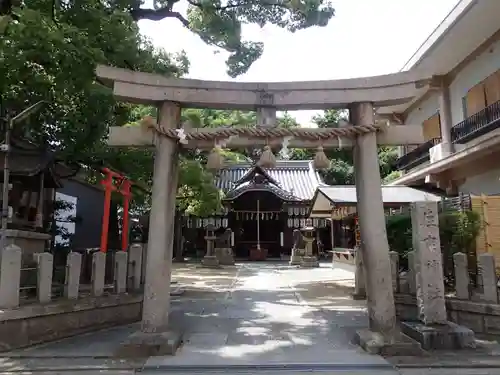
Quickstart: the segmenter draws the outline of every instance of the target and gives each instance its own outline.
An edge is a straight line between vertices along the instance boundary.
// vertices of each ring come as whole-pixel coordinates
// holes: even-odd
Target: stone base
[[[204,257],[202,260],[202,265],[203,267],[212,268],[220,268],[220,264],[219,261],[216,256],[204,256]]]
[[[294,255],[293,254],[290,258],[289,265],[300,265],[302,260],[302,256]]]
[[[301,258],[300,267],[307,268],[314,268],[319,267],[319,263],[316,257],[314,256],[304,256]]]
[[[475,336],[473,331],[468,328],[456,324],[452,322],[440,325],[433,325],[427,326],[420,322],[401,322],[401,328],[403,333],[415,340],[419,342],[424,350],[452,350],[470,348],[475,348]]]
[[[146,358],[152,356],[174,355],[179,347],[182,343],[182,336],[179,332],[169,331],[158,333],[146,333],[139,331],[129,336],[128,339],[121,344],[116,353],[117,358]]]
[[[235,262],[231,248],[216,248],[215,250],[216,256],[218,260],[220,265],[233,265],[236,263]]]
[[[353,300],[366,300],[367,298],[367,297],[366,293],[355,292],[351,294]]]
[[[418,356],[423,355],[423,351],[419,343],[399,332],[395,334],[395,336],[390,339],[385,338],[383,335],[377,332],[370,331],[369,329],[363,329],[356,332],[353,342],[358,345],[367,352],[371,354],[386,356]]]

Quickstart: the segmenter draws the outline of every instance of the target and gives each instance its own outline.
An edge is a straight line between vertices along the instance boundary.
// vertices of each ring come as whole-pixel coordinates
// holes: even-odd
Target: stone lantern
[[[215,268],[219,268],[219,262],[215,254],[214,249],[214,243],[216,238],[215,234],[215,230],[214,225],[210,224],[206,226],[206,232],[205,239],[207,243],[207,249],[206,254],[202,260],[202,264],[204,267]]]
[[[308,226],[301,229],[302,234],[305,242],[305,254],[301,260],[300,266],[304,268],[310,268],[319,267],[319,263],[317,257],[313,255],[313,242],[315,238],[315,228],[311,226]]]

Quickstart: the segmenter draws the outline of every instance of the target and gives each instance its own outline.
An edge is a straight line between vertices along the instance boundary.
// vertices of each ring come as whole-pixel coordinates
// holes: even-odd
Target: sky
[[[234,79],[238,81],[295,81],[337,79],[358,77],[392,73],[400,70],[418,48],[446,16],[456,4],[458,0],[331,0],[337,13],[327,27],[316,27],[294,33],[272,26],[266,26],[262,29],[254,25],[244,25],[243,32],[243,39],[264,42],[264,55],[255,62],[247,73]],[[234,80],[227,76],[225,62],[227,54],[218,49],[207,45],[174,19],[165,19],[161,21],[140,21],[139,25],[142,33],[150,38],[156,46],[173,53],[184,50],[190,61],[190,71],[187,78],[214,80]],[[317,111],[298,111],[290,112],[302,125],[306,125]]]

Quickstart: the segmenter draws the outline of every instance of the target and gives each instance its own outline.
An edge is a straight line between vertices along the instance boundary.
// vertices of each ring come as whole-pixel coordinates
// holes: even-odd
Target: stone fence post
[[[468,269],[467,255],[463,253],[454,253],[453,256],[455,283],[456,298],[465,300],[469,300],[471,296],[470,289],[470,279]]]
[[[69,299],[78,299],[79,295],[80,280],[82,264],[82,254],[75,252],[70,252],[67,257],[66,270],[65,281],[64,296]]]
[[[99,251],[92,254],[92,295],[96,297],[102,296],[104,292],[105,280],[105,273],[106,253]]]
[[[395,293],[399,292],[399,261],[399,255],[397,252],[391,251],[389,253],[391,264],[391,270],[392,284],[393,290]]]
[[[47,252],[37,254],[36,258],[37,262],[37,292],[38,302],[43,303],[47,303],[51,301],[52,295],[52,289],[53,267],[53,255]]]
[[[19,306],[20,298],[20,285],[22,252],[21,248],[12,244],[1,250],[2,252],[0,259],[0,308],[7,309],[17,308]]]
[[[148,250],[149,242],[142,244],[141,264],[141,285],[145,285],[146,273],[147,257],[148,253]]]
[[[128,258],[128,253],[125,251],[118,251],[115,255],[115,259],[114,282],[114,292],[118,294],[126,293],[127,289],[127,280]]]
[[[128,263],[128,283],[127,287],[129,291],[139,291],[141,288],[142,272],[143,268],[142,263],[143,245],[136,243],[129,246]]]
[[[359,246],[355,248],[354,258],[355,272],[355,289],[353,294],[353,298],[361,300],[362,299],[366,299],[367,295],[366,294],[366,276],[364,267],[363,254],[363,249]]]
[[[478,256],[478,264],[480,272],[480,276],[482,281],[482,288],[481,299],[488,302],[497,303],[499,302],[498,293],[498,283],[496,273],[495,259],[493,255],[489,253],[485,253]]]
[[[416,260],[415,251],[409,251],[407,255],[408,263],[408,272],[407,276],[408,286],[409,293],[415,296],[417,287],[416,286]]]

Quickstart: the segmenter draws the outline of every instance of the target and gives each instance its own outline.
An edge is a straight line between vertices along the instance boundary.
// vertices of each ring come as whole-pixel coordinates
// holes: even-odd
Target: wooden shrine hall
[[[263,168],[256,164],[240,163],[226,166],[217,173],[215,183],[217,187],[223,191],[224,214],[218,217],[199,219],[188,219],[187,227],[196,228],[198,242],[201,246],[204,233],[204,227],[209,224],[214,225],[219,236],[227,227],[232,230],[231,244],[235,258],[248,258],[254,260],[269,258],[278,258],[290,255],[293,244],[293,230],[306,226],[310,204],[318,186],[324,185],[319,174],[314,168],[311,161],[300,161],[278,160],[275,168]],[[328,232],[325,219],[313,219],[312,225],[318,228],[318,235],[324,234],[328,239]]]

